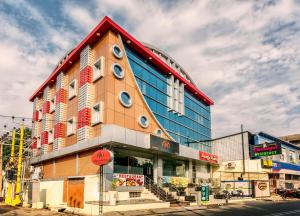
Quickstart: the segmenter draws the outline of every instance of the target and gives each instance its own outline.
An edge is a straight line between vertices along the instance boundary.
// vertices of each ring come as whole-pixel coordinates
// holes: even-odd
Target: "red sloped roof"
[[[129,45],[134,50],[153,64],[163,72],[169,74],[173,74],[175,78],[176,78],[185,84],[185,88],[191,92],[198,98],[208,105],[212,105],[215,103],[207,96],[195,86],[189,82],[177,72],[165,63],[158,57],[153,53],[145,47],[138,41],[112,20],[109,17],[105,16],[101,22],[90,32],[84,40],[75,47],[67,57],[64,62],[55,69],[46,80],[30,98],[30,101],[33,101],[35,97],[39,96],[43,93],[43,89],[49,84],[54,83],[57,76],[61,71],[65,71],[73,65],[71,64],[79,59],[81,50],[89,44],[94,44],[103,34],[109,30],[121,34],[122,39],[132,41]]]

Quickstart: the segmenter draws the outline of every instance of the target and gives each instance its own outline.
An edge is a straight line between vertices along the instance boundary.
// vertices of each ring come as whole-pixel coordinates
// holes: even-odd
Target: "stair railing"
[[[162,177],[158,177],[158,184],[159,184],[161,188],[163,188],[163,184],[168,183],[169,184],[168,188],[170,189],[171,188],[173,192],[174,190],[176,193],[176,195],[180,193],[179,189],[175,186],[172,184],[168,182],[163,178]]]
[[[150,178],[146,176],[144,176],[144,183],[146,188],[149,189],[150,192],[154,193],[155,197],[156,196],[163,201],[166,201],[168,197],[168,194],[160,187]]]

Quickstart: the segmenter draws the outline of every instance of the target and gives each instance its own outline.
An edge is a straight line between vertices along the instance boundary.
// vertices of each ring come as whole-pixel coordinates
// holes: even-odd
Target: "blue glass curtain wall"
[[[186,145],[190,142],[202,140],[209,140],[211,137],[211,130],[210,107],[206,105],[196,98],[189,92],[186,89],[184,93],[185,107],[185,115],[181,116],[168,110],[167,103],[167,75],[163,74],[133,51],[126,47],[126,50],[129,62],[133,71],[139,87],[141,90],[149,106],[162,126],[164,127],[175,140],[181,144]]]

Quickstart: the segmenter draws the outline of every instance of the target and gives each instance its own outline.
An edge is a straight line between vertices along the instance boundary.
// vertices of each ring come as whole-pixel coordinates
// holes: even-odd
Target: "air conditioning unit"
[[[227,168],[235,168],[236,167],[236,163],[234,162],[228,162],[226,165]]]

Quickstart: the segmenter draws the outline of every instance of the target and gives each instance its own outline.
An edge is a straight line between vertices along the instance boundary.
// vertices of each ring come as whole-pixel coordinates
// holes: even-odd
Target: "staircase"
[[[157,184],[151,179],[149,177],[145,176],[145,188],[147,189],[157,197],[161,200],[165,202],[170,202],[170,204],[177,203],[178,203],[178,199],[177,201],[171,194],[167,192]]]

